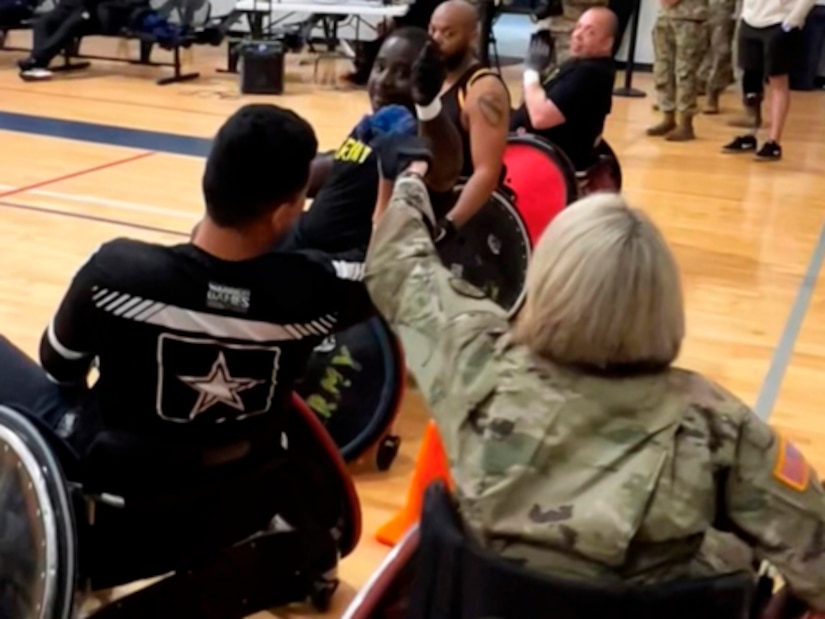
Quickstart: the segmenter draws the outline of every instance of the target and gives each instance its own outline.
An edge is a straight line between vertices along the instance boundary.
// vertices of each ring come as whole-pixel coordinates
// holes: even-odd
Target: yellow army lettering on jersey
[[[368,157],[372,151],[371,147],[357,139],[351,137],[346,139],[336,152],[333,159],[337,161],[348,162],[358,164],[362,164]]]

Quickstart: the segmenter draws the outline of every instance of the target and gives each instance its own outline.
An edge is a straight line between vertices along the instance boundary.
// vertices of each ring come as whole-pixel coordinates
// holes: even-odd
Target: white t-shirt
[[[741,18],[749,25],[756,28],[762,28],[784,23],[797,27],[802,27],[808,14],[817,0],[748,0],[743,0]],[[818,0],[821,4],[824,0]]]

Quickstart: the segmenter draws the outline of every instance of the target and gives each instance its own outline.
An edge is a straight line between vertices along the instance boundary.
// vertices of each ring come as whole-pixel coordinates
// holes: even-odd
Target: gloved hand
[[[535,21],[540,21],[552,17],[563,16],[563,5],[561,0],[540,0],[536,6],[534,13],[532,15]]]
[[[400,135],[413,136],[417,134],[417,121],[411,112],[405,107],[398,105],[391,105],[382,108],[372,114],[364,116],[356,127],[354,134],[357,139],[366,144],[372,145],[373,141],[384,135]]]
[[[534,34],[531,38],[527,53],[525,60],[525,70],[531,70],[540,74],[552,64],[555,62],[555,49],[554,40],[550,31],[542,31]]]
[[[387,133],[374,140],[372,146],[378,157],[380,173],[383,179],[394,181],[413,161],[426,161],[430,166],[432,162],[432,156],[426,143],[422,138],[416,135],[393,134]]]
[[[433,239],[436,245],[446,242],[453,238],[457,231],[455,224],[450,220],[446,218],[443,218],[437,222],[433,235]]]
[[[413,86],[412,93],[415,104],[422,107],[428,106],[438,97],[446,76],[446,69],[441,55],[434,41],[430,40],[425,45],[412,67],[412,82]]]

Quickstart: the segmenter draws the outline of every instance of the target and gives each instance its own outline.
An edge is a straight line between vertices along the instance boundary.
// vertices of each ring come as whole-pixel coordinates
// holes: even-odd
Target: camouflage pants
[[[570,42],[570,37],[581,15],[591,8],[599,6],[608,7],[608,0],[575,0],[571,2],[562,0],[564,14],[560,16],[547,18],[537,22],[535,31],[549,30],[554,39],[556,54],[556,64],[559,65],[569,58]]]
[[[713,15],[708,23],[709,37],[709,46],[699,70],[699,76],[700,84],[706,85],[707,92],[721,91],[734,83],[733,46],[733,37],[736,23],[730,14],[721,13]]]
[[[706,47],[707,37],[707,22],[659,16],[653,29],[654,65],[654,80],[658,98],[658,107],[663,112],[675,112],[692,115],[696,114],[699,83],[698,73]]]

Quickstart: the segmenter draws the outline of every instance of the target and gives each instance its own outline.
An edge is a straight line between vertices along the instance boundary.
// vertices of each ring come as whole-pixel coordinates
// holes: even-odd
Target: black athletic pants
[[[6,338],[0,335],[0,404],[7,406],[27,415],[37,417],[54,429],[58,428],[67,413],[77,412],[80,408],[85,396],[89,393],[87,389],[62,386],[50,380],[46,373],[39,364],[35,362]]]

